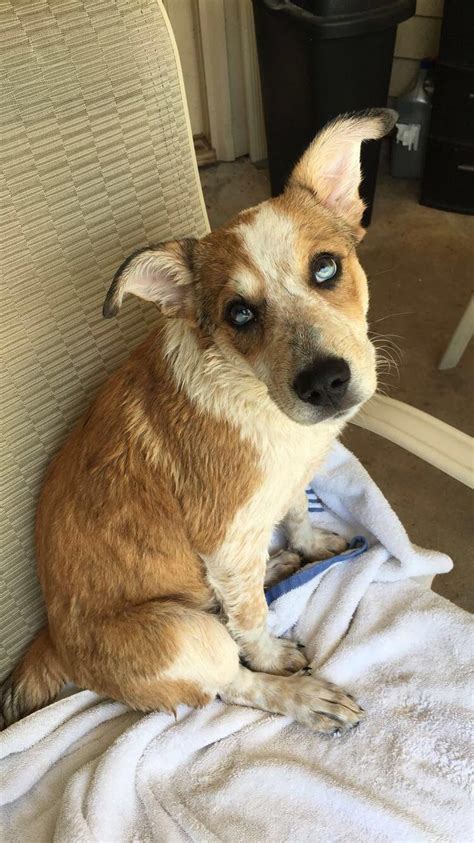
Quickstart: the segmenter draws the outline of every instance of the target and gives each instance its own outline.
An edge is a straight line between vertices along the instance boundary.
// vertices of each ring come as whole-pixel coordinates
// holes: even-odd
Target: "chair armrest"
[[[356,425],[375,433],[395,443],[471,488],[474,488],[474,456],[473,439],[466,434],[430,415],[407,404],[388,397],[376,395],[366,404],[352,421]]]

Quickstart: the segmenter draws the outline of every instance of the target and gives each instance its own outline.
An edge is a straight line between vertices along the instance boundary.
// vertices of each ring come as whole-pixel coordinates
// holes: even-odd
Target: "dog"
[[[332,734],[353,728],[364,714],[351,695],[313,674],[300,644],[269,634],[264,585],[290,573],[302,563],[327,557],[345,548],[343,539],[310,526],[304,490],[344,426],[376,389],[376,355],[367,333],[368,287],[356,254],[364,205],[359,195],[361,142],[382,137],[393,127],[397,114],[384,108],[338,118],[320,132],[294,168],[283,194],[237,215],[230,223],[198,240],[172,241],[138,250],[118,269],[104,303],[104,317],[116,316],[127,293],[155,303],[159,308],[158,327],[109,380],[48,469],[39,502],[36,523],[37,564],[48,619],[5,685],[2,710],[7,724],[49,703],[68,680],[141,711],[175,711],[179,703],[200,708],[216,698],[289,716],[317,732]],[[285,526],[289,550],[268,561],[269,538],[278,521]]]

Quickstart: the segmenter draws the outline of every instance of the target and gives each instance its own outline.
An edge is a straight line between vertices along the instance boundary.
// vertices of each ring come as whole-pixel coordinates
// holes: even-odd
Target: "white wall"
[[[207,134],[209,129],[208,115],[201,46],[197,0],[163,0],[177,43],[183,74],[193,135]]]
[[[438,53],[443,7],[443,0],[417,0],[416,15],[399,25],[396,40],[390,88],[391,96],[397,96],[409,89],[416,77],[419,65],[419,60],[424,57],[435,57]]]

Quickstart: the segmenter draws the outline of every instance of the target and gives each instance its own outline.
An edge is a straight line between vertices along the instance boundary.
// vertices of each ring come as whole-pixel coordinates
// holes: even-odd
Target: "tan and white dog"
[[[376,390],[375,351],[367,335],[368,282],[356,256],[363,206],[359,195],[361,142],[380,137],[392,128],[397,115],[385,109],[337,119],[320,133],[294,169],[284,194],[238,215],[232,222],[199,240],[172,241],[134,253],[118,271],[104,303],[104,316],[115,316],[128,292],[157,303],[161,313],[157,329],[110,379],[49,468],[38,507],[36,533],[38,571],[48,612],[48,626],[40,632],[7,682],[2,703],[7,724],[49,702],[68,680],[141,710],[174,710],[179,703],[200,707],[215,698],[289,715],[315,730],[329,733],[353,727],[361,718],[361,709],[351,696],[312,674],[300,645],[268,633],[264,585],[293,571],[304,560],[321,559],[346,546],[339,537],[312,529],[308,519],[304,489],[348,419]],[[268,561],[268,546],[273,527],[282,520],[285,524],[290,551]]]

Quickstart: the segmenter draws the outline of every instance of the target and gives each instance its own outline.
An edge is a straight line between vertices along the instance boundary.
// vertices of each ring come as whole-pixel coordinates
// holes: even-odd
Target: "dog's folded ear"
[[[352,226],[358,227],[365,207],[358,190],[361,179],[360,152],[362,141],[380,139],[393,128],[398,117],[397,113],[390,109],[371,109],[363,112],[343,115],[327,125],[315,138],[295,167],[290,177],[289,185],[298,184],[312,191],[317,197],[321,204],[339,215]]]
[[[186,316],[192,301],[191,287],[193,279],[192,262],[193,248],[196,241],[191,238],[178,241],[171,241],[141,249],[129,256],[117,270],[103,305],[103,316],[109,318],[116,315],[120,309],[124,295],[131,293],[143,299],[155,302],[166,316]]]

